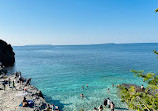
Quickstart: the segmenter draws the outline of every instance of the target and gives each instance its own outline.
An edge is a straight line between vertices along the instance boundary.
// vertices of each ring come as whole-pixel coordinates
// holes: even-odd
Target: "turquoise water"
[[[59,106],[62,110],[67,111],[78,111],[82,109],[86,111],[93,110],[93,108],[103,104],[103,100],[108,97],[115,103],[116,110],[120,111],[127,107],[126,105],[120,102],[120,98],[116,95],[117,89],[112,87],[112,83],[116,85],[122,83],[134,83],[139,85],[144,84],[141,80],[133,76],[133,74],[128,71],[132,69],[141,70],[145,70],[145,72],[158,72],[158,59],[156,59],[156,55],[152,53],[153,49],[158,50],[158,44],[104,44],[100,45],[85,45],[53,46],[17,46],[13,47],[16,54],[16,60],[15,67],[9,71],[21,71],[24,77],[32,77],[32,84],[41,90],[45,96],[47,102],[53,103]],[[86,97],[85,99],[81,99],[80,94],[83,93]],[[110,88],[110,94],[106,93],[108,88]],[[88,82],[89,87],[87,88],[85,87]],[[84,89],[80,88],[84,85]]]

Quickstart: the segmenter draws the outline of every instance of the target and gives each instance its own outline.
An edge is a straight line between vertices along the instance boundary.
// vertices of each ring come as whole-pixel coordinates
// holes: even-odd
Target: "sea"
[[[157,55],[153,53],[153,50],[158,50],[158,43],[135,43],[133,44],[105,44],[83,45],[39,45],[17,46],[13,46],[14,51],[16,60],[14,67],[9,68],[8,74],[10,74],[16,71],[21,71],[23,77],[32,78],[31,84],[41,90],[47,102],[57,105],[63,111],[93,111],[94,107],[98,107],[103,104],[104,100],[109,97],[111,101],[114,101],[116,111],[125,111],[129,109],[126,104],[121,102],[121,99],[118,94],[118,90],[116,85],[123,83],[128,83],[147,86],[141,78],[135,77],[133,73],[129,70],[144,70],[144,74],[145,73],[153,72],[152,73],[158,74],[158,60]],[[104,107],[104,111],[110,111],[110,109]],[[80,94],[84,94],[84,98],[81,98]],[[107,92],[109,87],[110,93]],[[114,84],[114,87],[111,85]]]

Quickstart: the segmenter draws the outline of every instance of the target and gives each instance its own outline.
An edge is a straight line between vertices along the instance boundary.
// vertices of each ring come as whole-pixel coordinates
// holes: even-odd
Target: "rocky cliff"
[[[4,41],[0,39],[0,61],[3,65],[7,67],[10,66],[14,65],[15,60],[15,56],[14,58],[15,54],[15,52],[14,54],[13,49],[10,44],[8,44]]]

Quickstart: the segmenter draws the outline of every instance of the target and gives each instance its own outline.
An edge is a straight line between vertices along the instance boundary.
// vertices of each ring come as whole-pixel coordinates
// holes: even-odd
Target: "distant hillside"
[[[14,65],[15,59],[15,52],[14,54],[13,49],[10,44],[8,44],[4,41],[0,39],[0,62],[5,66],[10,66]]]

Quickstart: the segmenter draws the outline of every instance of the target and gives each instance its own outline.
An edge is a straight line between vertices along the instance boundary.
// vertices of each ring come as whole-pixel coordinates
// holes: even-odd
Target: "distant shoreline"
[[[98,44],[100,43],[96,44],[98,43],[94,44],[62,44],[64,45],[56,44],[57,45],[49,44],[37,44],[23,45],[12,45],[13,47],[16,46],[81,46],[88,45],[86,46],[91,45],[118,45],[121,44],[119,45],[123,44],[122,45],[126,44],[124,45],[129,44],[158,44],[158,42],[144,43],[140,43],[142,42],[138,43],[102,43]]]

